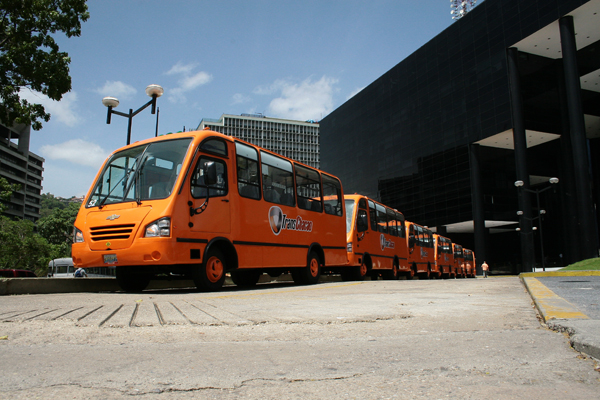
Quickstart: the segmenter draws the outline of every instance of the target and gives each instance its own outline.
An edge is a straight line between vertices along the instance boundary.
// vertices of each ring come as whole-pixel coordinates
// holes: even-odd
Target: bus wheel
[[[359,266],[343,268],[341,275],[343,281],[360,281],[364,280],[367,275],[367,267],[364,262]]]
[[[394,263],[393,266],[392,270],[388,271],[386,271],[382,274],[382,278],[385,280],[397,280],[399,277],[398,267],[396,263]]]
[[[205,261],[199,268],[195,269],[193,276],[194,282],[199,290],[206,291],[215,291],[220,289],[223,285],[225,277],[226,264],[223,256],[220,250],[215,248],[211,248],[206,255]]]
[[[134,292],[140,292],[144,290],[148,285],[150,280],[150,276],[146,274],[136,274],[132,273],[128,267],[117,267],[116,270],[116,279],[118,284],[123,291],[131,293]]]
[[[262,273],[261,271],[249,270],[236,270],[231,272],[231,277],[234,284],[241,287],[255,287]]]
[[[320,276],[320,261],[315,252],[311,252],[308,259],[307,266],[303,268],[295,268],[291,271],[293,280],[297,284],[303,285],[314,284],[318,283]]]

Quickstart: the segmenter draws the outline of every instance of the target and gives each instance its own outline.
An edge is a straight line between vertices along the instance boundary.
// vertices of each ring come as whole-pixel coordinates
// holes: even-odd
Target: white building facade
[[[206,128],[241,139],[315,168],[320,168],[319,129],[319,124],[313,121],[300,121],[270,118],[266,117],[261,114],[242,114],[241,116],[224,114],[218,119],[203,119],[198,127],[198,131]]]

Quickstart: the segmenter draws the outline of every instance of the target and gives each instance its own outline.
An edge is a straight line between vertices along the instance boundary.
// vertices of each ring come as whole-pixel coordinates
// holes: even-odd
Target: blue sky
[[[323,0],[317,1],[289,0],[198,0],[194,1],[162,0],[92,0],[88,2],[90,17],[78,38],[57,37],[61,50],[68,52],[71,59],[72,90],[59,102],[51,102],[35,94],[22,92],[24,96],[45,105],[53,118],[39,131],[32,131],[31,151],[46,158],[42,192],[64,197],[85,195],[106,156],[126,143],[127,119],[113,115],[111,125],[106,125],[106,109],[100,102],[105,95],[120,99],[119,111],[135,110],[148,101],[144,88],[150,84],[160,84],[166,92],[157,102],[160,110],[159,134],[196,128],[203,118],[218,118],[223,114],[262,113],[270,117],[306,120],[320,120],[347,100],[453,23],[448,0]],[[133,119],[132,142],[154,136],[156,119],[147,108]]]

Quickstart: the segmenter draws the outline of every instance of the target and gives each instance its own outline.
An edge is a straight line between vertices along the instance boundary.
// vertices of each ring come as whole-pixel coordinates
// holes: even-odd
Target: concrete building
[[[493,270],[530,271],[533,267],[560,265],[598,256],[600,178],[600,0],[486,0],[383,75],[321,121],[321,168],[340,177],[346,192],[357,192],[372,196],[404,213],[407,219],[426,225],[475,251],[478,265],[486,260]],[[559,179],[558,185],[549,183],[554,176]]]
[[[20,185],[20,190],[14,192],[10,200],[6,204],[5,215],[14,218],[28,219],[34,222],[40,218],[43,164],[45,159],[29,151],[30,131],[30,126],[17,125],[10,128],[0,125],[0,177],[4,178],[11,184],[16,184]]]
[[[200,130],[206,128],[222,133],[229,136],[233,136],[313,167],[320,168],[319,145],[319,124],[313,121],[306,122],[265,117],[261,114],[244,114],[240,116],[223,114],[220,119],[203,119],[197,129]]]

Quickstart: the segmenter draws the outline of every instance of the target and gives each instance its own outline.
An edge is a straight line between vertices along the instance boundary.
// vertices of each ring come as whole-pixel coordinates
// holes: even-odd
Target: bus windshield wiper
[[[136,192],[135,199],[138,205],[141,204],[141,200],[139,200],[138,196],[139,190],[139,186],[137,183],[139,174],[143,168],[143,164],[146,159],[146,153],[149,146],[147,146],[144,150],[136,159],[130,170],[128,176],[131,172],[135,172],[133,177],[128,184],[123,196],[123,200],[126,198],[131,188],[134,183],[136,184]],[[138,165],[140,166],[134,170]]]
[[[103,197],[99,204],[99,208],[101,209],[106,201],[110,196],[114,190],[118,187],[121,182],[125,181],[125,183],[129,180],[129,176],[134,170],[139,159],[139,157],[135,159],[135,160],[131,167],[127,170],[123,176],[112,188],[107,194],[105,197]],[[131,185],[131,183],[130,182],[127,188],[127,189],[124,193],[123,200],[126,196],[128,191]]]

